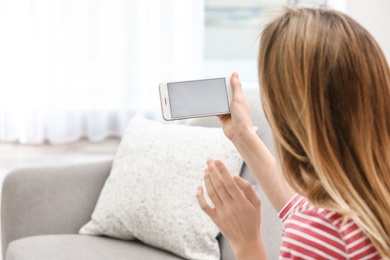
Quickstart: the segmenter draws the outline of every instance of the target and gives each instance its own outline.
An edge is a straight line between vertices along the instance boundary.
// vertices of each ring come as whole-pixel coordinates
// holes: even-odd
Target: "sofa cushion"
[[[217,238],[219,230],[207,215],[202,211],[197,202],[195,195],[197,187],[202,183],[203,172],[208,157],[222,160],[233,174],[238,174],[242,167],[243,161],[233,144],[225,136],[221,128],[196,127],[171,123],[163,124],[138,116],[133,119],[128,126],[115,157],[111,172],[103,188],[90,222],[83,226],[79,233],[93,235],[103,235],[128,240],[136,238],[147,244],[167,250],[187,259],[220,259],[220,254]]]
[[[55,260],[84,260],[88,259],[99,260],[114,260],[148,259],[171,260],[183,259],[168,252],[145,245],[138,241],[123,241],[110,238],[79,235],[44,235],[24,238],[14,241],[10,244],[7,253],[6,260]]]

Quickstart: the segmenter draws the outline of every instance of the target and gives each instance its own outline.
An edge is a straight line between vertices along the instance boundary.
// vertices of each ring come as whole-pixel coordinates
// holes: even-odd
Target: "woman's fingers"
[[[224,201],[231,200],[232,198],[227,190],[226,184],[225,181],[227,180],[222,179],[219,170],[212,159],[207,160],[207,165],[209,174],[212,184],[215,189],[215,190],[222,202],[223,203]],[[230,178],[231,178],[230,174],[228,173]]]
[[[207,169],[205,170],[204,181],[208,196],[215,207],[211,207],[203,197],[203,189],[198,190],[197,196],[199,204],[202,208],[209,216],[214,212],[220,208],[222,209],[225,205],[228,207],[235,203],[238,205],[248,200],[254,207],[259,208],[260,206],[260,200],[249,182],[237,176],[232,177],[226,167],[222,162],[218,160],[214,161],[210,159],[207,162]]]
[[[204,179],[205,187],[208,195],[211,201],[214,205],[216,207],[222,205],[222,202],[218,192],[216,190],[213,183],[212,183],[208,169],[205,170]]]
[[[214,219],[215,209],[210,206],[207,202],[204,196],[203,189],[202,187],[198,187],[198,189],[196,195],[196,196],[198,203],[203,211],[211,218]]]
[[[220,175],[220,177],[227,191],[232,199],[242,199],[242,194],[240,189],[237,185],[233,178],[226,167],[221,161],[217,160],[214,163],[215,167],[217,168]]]
[[[234,176],[234,179],[237,184],[251,204],[257,208],[258,207],[260,207],[261,203],[261,202],[255,191],[250,183],[244,179],[243,179],[239,176]]]

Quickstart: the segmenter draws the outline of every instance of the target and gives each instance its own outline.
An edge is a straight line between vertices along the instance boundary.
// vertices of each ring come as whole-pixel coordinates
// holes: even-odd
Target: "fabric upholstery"
[[[243,160],[232,143],[225,137],[221,128],[216,128],[171,124],[164,124],[146,119],[140,115],[133,118],[127,128],[115,157],[111,172],[102,190],[91,220],[80,230],[80,234],[95,235],[101,235],[128,240],[136,238],[147,244],[170,251],[184,258],[208,260],[220,260],[220,253],[217,238],[219,230],[209,217],[201,210],[195,196],[196,189],[202,182],[203,172],[208,158],[217,158],[223,161],[232,174],[239,174],[242,168]]]
[[[79,229],[89,220],[105,181],[109,174],[112,165],[112,161],[92,163],[59,167],[42,167],[21,169],[14,171],[7,175],[3,183],[1,208],[2,240],[3,257],[9,243],[14,240],[24,237],[45,234],[67,234],[72,233],[77,234]]]
[[[5,260],[67,260],[117,260],[159,259],[160,260],[172,260],[183,259],[167,252],[145,245],[138,241],[124,241],[103,237],[99,237],[79,235],[45,235],[39,236],[29,237],[17,240],[11,243]]]

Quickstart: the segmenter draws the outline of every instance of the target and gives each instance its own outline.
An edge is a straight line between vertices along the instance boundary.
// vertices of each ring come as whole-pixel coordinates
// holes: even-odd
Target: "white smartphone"
[[[163,118],[166,120],[175,120],[192,118],[228,114],[230,113],[230,106],[232,98],[232,90],[229,77],[221,77],[219,78],[212,78],[175,82],[163,82],[159,84],[160,98]]]

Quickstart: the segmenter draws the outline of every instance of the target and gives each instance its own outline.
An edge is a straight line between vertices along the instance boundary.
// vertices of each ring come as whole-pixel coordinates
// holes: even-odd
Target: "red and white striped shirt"
[[[343,224],[343,218],[340,214],[310,205],[307,199],[299,195],[295,195],[279,213],[279,217],[283,222],[284,227],[281,247],[279,259],[349,259],[353,260],[358,259],[382,259],[377,251],[363,231],[358,226],[354,221],[350,220]]]

